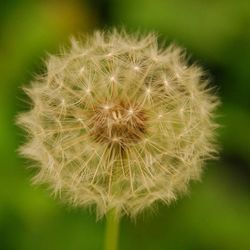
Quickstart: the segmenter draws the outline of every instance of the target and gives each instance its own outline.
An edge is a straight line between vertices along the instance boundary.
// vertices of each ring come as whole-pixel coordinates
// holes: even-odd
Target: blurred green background
[[[222,102],[218,119],[222,126],[219,131],[219,137],[221,148],[220,160],[208,163],[201,183],[192,183],[190,194],[169,207],[162,206],[154,213],[144,213],[134,223],[126,218],[122,219],[120,242],[120,250],[180,250],[250,250],[250,72],[250,4],[248,0],[212,0],[208,1],[196,0],[129,0],[83,1],[77,0],[59,1],[32,1],[10,0],[0,2],[0,161],[0,250],[59,250],[78,249],[91,250],[102,249],[102,244],[105,225],[104,220],[96,223],[95,215],[86,210],[70,208],[51,198],[46,190],[40,187],[34,187],[30,185],[31,170],[27,169],[25,160],[18,157],[16,150],[23,140],[22,131],[15,126],[15,115],[26,108],[24,95],[20,87],[28,83],[36,73],[40,73],[47,52],[53,53],[58,51],[58,46],[67,42],[70,36],[100,28],[107,28],[111,26],[124,26],[131,30],[156,31],[169,41],[173,41],[187,48],[193,59],[197,61],[210,72],[213,84],[217,86]]]

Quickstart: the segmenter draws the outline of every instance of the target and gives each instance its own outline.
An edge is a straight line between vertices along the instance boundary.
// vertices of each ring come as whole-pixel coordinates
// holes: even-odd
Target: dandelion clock
[[[70,47],[57,56],[51,55],[46,61],[46,70],[44,74],[37,77],[25,90],[32,102],[31,109],[18,117],[18,123],[27,131],[28,141],[19,149],[22,155],[36,162],[36,174],[33,179],[34,183],[44,183],[62,200],[78,207],[94,207],[98,218],[107,215],[107,234],[112,234],[112,239],[107,240],[106,249],[116,249],[118,224],[119,218],[124,215],[133,217],[145,209],[158,202],[169,204],[181,194],[186,192],[189,181],[199,179],[204,161],[216,155],[215,138],[215,130],[217,126],[214,120],[214,111],[219,101],[208,86],[208,80],[200,66],[188,64],[183,49],[173,45],[160,49],[155,34],[143,35],[133,35],[115,30],[108,32],[97,32],[80,40],[72,40]]]

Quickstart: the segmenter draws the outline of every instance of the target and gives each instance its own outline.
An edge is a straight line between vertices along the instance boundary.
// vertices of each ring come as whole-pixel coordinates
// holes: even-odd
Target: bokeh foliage
[[[25,160],[18,157],[16,150],[24,138],[21,130],[15,126],[15,117],[17,113],[27,108],[26,99],[21,89],[22,85],[28,83],[43,67],[41,58],[45,58],[47,53],[58,53],[58,46],[67,42],[70,35],[110,26],[125,26],[130,30],[157,31],[165,41],[173,41],[187,48],[188,53],[192,53],[192,60],[198,61],[210,72],[213,84],[217,87],[222,103],[218,113],[218,120],[222,125],[219,131],[221,149],[220,160],[207,163],[202,182],[191,184],[191,194],[169,207],[159,206],[155,213],[147,212],[141,216],[134,223],[124,217],[122,223],[120,249],[170,250],[189,249],[250,250],[250,190],[250,80],[249,73],[250,51],[250,5],[248,0],[220,0],[216,1],[180,0],[131,0],[81,1],[77,0],[63,1],[35,1],[14,0],[10,1],[2,1],[0,11],[0,182],[0,249],[7,250],[50,250],[83,249],[90,250],[101,249],[104,230],[104,221],[95,222],[95,215],[80,209],[72,209],[50,198],[46,189],[29,185],[33,170],[26,168],[28,164]]]

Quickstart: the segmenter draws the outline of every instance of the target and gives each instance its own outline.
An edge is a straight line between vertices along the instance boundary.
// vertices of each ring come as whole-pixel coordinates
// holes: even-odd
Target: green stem
[[[117,250],[118,248],[119,229],[119,216],[114,208],[110,211],[109,211],[106,217],[106,226],[105,245],[105,250]]]

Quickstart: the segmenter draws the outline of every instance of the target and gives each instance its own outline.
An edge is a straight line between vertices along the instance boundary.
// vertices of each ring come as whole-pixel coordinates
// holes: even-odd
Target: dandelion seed
[[[87,88],[86,91],[87,94],[90,94],[91,93],[91,89],[89,88]]]
[[[135,66],[132,68],[136,71],[139,71],[140,69],[140,67],[139,66]]]
[[[147,88],[146,91],[147,94],[149,95],[151,92],[151,88]]]
[[[147,36],[131,35],[121,32],[113,31],[105,33],[97,32],[84,42],[74,40],[71,48],[58,57],[52,56],[48,58],[47,74],[37,78],[26,91],[33,103],[31,110],[19,116],[18,123],[27,130],[29,140],[20,150],[23,155],[37,162],[37,174],[34,179],[36,183],[45,183],[63,200],[81,207],[94,206],[98,216],[102,216],[114,208],[121,214],[135,215],[158,201],[168,204],[177,198],[179,194],[186,191],[189,181],[199,178],[203,160],[213,157],[216,152],[214,131],[217,125],[214,120],[217,98],[207,87],[207,81],[201,68],[196,65],[187,65],[182,49],[175,46],[158,49],[156,36],[151,34]],[[120,84],[107,84],[118,79]],[[82,81],[88,82],[86,87],[82,88]],[[116,50],[118,56],[110,60]],[[185,64],[185,74],[180,74],[180,69],[184,69]],[[174,87],[169,90],[173,80]],[[110,76],[112,70],[116,74]]]
[[[113,76],[111,76],[110,79],[111,82],[115,82],[115,77]]]
[[[167,87],[169,86],[169,82],[166,80],[163,81],[166,88]]]
[[[134,111],[131,107],[128,111],[128,112],[131,116],[134,112]]]
[[[111,105],[107,104],[106,104],[102,107],[106,110],[109,110],[111,107]]]
[[[113,56],[113,53],[111,52],[109,52],[106,56],[109,58]]]
[[[79,71],[79,74],[83,74],[83,73],[85,69],[83,66]]]

